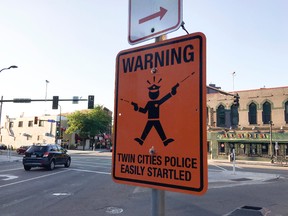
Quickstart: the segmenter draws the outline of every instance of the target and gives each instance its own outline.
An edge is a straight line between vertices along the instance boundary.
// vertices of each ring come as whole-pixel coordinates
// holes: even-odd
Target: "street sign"
[[[29,98],[14,98],[13,101],[15,103],[30,103],[31,101],[31,99]]]
[[[72,103],[73,104],[78,104],[79,102],[79,97],[77,96],[73,96]]]
[[[113,164],[113,178],[115,182],[154,188],[162,190],[168,190],[200,195],[207,190],[207,155],[206,120],[206,39],[204,34],[196,33],[132,49],[122,51],[117,55],[116,64],[114,129]]]
[[[129,31],[128,40],[130,44],[135,44],[149,39],[154,38],[159,36],[176,30],[181,26],[182,22],[182,18],[183,10],[182,5],[182,0],[144,0],[129,0]]]

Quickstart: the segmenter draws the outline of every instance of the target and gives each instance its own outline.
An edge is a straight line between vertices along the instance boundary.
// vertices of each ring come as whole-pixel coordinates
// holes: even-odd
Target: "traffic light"
[[[233,102],[234,106],[240,107],[239,106],[239,98],[240,98],[238,94],[238,92],[234,97],[234,101]]]
[[[88,98],[88,109],[94,109],[94,95],[89,95]]]
[[[53,109],[58,109],[58,106],[59,96],[53,96],[52,110]]]
[[[58,120],[56,123],[56,136],[55,134],[56,139],[59,139],[61,136],[61,132],[60,134],[61,130],[60,126],[61,128],[60,123]]]

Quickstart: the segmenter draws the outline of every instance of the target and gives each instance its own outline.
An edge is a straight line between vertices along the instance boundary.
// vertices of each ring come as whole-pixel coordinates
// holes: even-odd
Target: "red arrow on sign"
[[[150,20],[154,19],[158,17],[160,17],[160,21],[166,13],[167,11],[165,8],[161,7],[160,6],[160,11],[148,16],[143,18],[139,20],[139,24],[141,24]]]

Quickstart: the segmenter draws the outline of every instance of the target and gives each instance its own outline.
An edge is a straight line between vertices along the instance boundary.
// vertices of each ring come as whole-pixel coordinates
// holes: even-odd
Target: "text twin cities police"
[[[170,156],[150,155],[145,155],[127,154],[117,153],[117,159],[121,164],[121,173],[134,176],[135,175],[142,176],[146,176],[158,178],[174,180],[181,181],[192,181],[192,170],[197,168],[197,158],[182,158]]]

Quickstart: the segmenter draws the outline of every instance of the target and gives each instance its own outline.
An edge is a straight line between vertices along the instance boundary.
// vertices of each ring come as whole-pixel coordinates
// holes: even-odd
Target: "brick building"
[[[210,157],[217,158],[225,157],[231,153],[234,148],[237,158],[262,159],[268,159],[273,155],[279,158],[288,156],[288,86],[284,87],[269,88],[264,88],[233,92],[229,92],[233,94],[238,93],[240,97],[239,102],[239,107],[234,104],[234,97],[229,95],[224,95],[216,91],[212,91],[207,90],[207,141]]]

